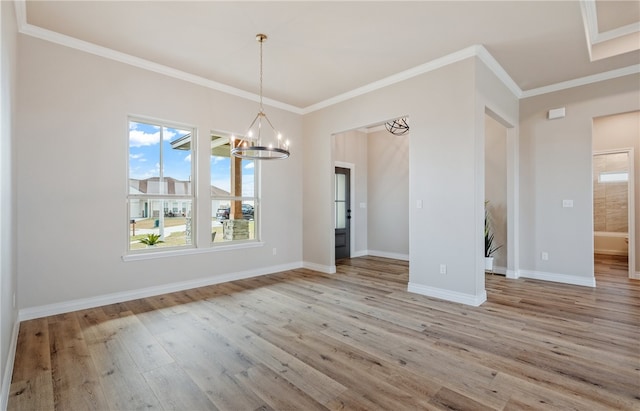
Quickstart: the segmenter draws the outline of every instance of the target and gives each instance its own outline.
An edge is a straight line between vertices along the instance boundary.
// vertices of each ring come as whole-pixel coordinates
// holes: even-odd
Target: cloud
[[[142,160],[142,159],[144,156],[143,152],[138,154],[130,154],[130,158],[135,160],[136,159],[143,161]]]
[[[129,128],[130,147],[137,147],[153,145],[159,143],[160,139],[160,127],[156,126],[150,126],[153,132],[146,131],[142,128],[140,123],[131,122]],[[190,133],[189,131],[172,129],[170,128],[163,128],[163,141],[171,141],[175,136],[181,137]]]
[[[244,169],[253,169],[254,167],[254,161],[249,162],[245,167],[244,165]]]
[[[191,153],[187,155],[184,159],[185,162],[191,162]]]
[[[141,130],[134,129],[129,131],[129,143],[130,147],[139,147],[153,145],[159,143],[160,139],[160,131],[153,133],[147,133]]]

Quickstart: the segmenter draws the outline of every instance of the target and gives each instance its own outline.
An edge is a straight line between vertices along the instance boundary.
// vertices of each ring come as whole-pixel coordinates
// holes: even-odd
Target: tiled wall
[[[624,233],[628,232],[628,182],[618,182],[600,183],[597,176],[604,171],[627,171],[628,165],[628,153],[614,153],[612,154],[603,154],[594,156],[593,164],[594,176],[593,174],[594,192],[594,231],[599,232],[617,232]]]

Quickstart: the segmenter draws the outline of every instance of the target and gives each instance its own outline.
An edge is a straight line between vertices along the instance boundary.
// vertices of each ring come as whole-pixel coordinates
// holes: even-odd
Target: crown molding
[[[116,61],[146,70],[171,77],[239,97],[256,102],[260,102],[260,98],[257,94],[252,93],[211,80],[160,64],[88,42],[26,23],[26,5],[24,0],[17,0],[16,5],[16,17],[18,21],[18,29],[20,33],[33,37]],[[264,97],[264,104],[298,114],[302,114],[302,109],[288,104]]]
[[[603,32],[599,32],[597,15],[596,0],[580,0],[580,6],[582,14],[590,61],[595,61],[632,51],[640,49],[640,21]]]
[[[527,98],[544,94],[550,93],[567,89],[599,82],[625,76],[640,73],[640,64],[638,64],[610,71],[575,79],[538,88],[527,90],[523,92],[521,98]]]
[[[312,105],[302,108],[264,97],[264,104],[300,115],[307,114],[435,70],[468,58],[478,57],[517,98],[521,99],[610,79],[640,72],[640,65],[637,65],[528,90],[523,92],[505,70],[483,45],[474,45],[453,53],[338,95]],[[23,34],[106,58],[146,70],[178,79],[242,98],[256,102],[260,101],[259,95],[160,64],[39,27],[27,23],[26,0],[14,0],[18,31]],[[591,41],[598,35],[596,14],[594,0],[581,0],[581,4],[589,46],[589,53],[591,57]],[[620,29],[624,33],[635,30],[640,30],[640,25],[633,24]],[[607,32],[599,35],[611,35]]]
[[[406,80],[437,69],[474,56],[476,55],[476,46],[472,46],[412,68],[373,82],[350,91],[336,96],[304,108],[302,114],[307,114],[336,104],[374,91]]]
[[[487,65],[490,69],[517,98],[521,98],[523,92],[520,88],[510,76],[498,62],[489,52],[484,46],[480,45],[476,45],[476,56]]]

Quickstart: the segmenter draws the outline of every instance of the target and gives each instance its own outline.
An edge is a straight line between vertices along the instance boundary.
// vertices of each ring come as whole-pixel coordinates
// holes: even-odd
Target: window
[[[612,171],[608,172],[604,172],[600,172],[598,176],[598,181],[601,183],[626,182],[628,182],[628,171]]]
[[[257,178],[256,161],[236,158],[230,155],[231,146],[234,140],[231,136],[215,132],[211,137],[211,208],[212,212],[211,233],[211,240],[215,245],[238,241],[248,241],[256,239],[256,225],[258,214],[258,202],[256,186]]]
[[[193,166],[195,129],[182,127],[144,120],[130,119],[129,123],[128,196],[128,219],[129,231],[128,252],[146,252],[151,249],[185,247],[191,246],[193,242],[193,229],[195,223],[193,210],[194,196]],[[150,234],[157,236],[160,242],[151,245],[145,244]]]

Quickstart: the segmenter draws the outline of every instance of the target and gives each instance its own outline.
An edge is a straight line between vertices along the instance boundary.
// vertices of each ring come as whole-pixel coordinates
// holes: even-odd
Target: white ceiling
[[[236,93],[258,94],[259,47],[254,34],[265,33],[270,37],[264,45],[264,96],[294,110],[305,111],[397,74],[445,57],[475,45],[482,45],[513,80],[516,94],[525,95],[587,77],[591,81],[617,73],[640,72],[640,2],[632,1],[502,1],[322,2],[118,1],[27,1],[16,3],[20,32],[199,82]],[[618,39],[622,35],[631,40],[631,51],[616,49],[612,56],[592,61],[591,47],[605,47],[604,40]]]

